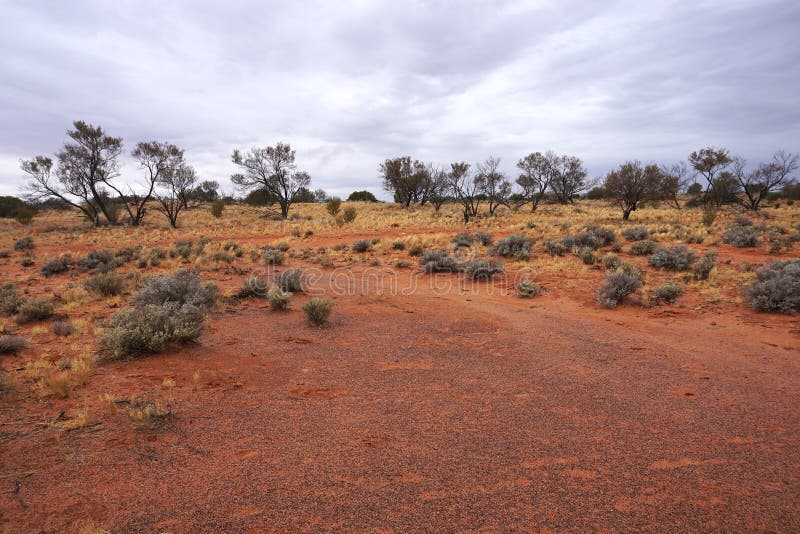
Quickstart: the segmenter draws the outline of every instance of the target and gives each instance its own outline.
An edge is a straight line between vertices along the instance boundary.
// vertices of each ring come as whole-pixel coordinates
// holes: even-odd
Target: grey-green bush
[[[769,265],[756,270],[756,279],[747,290],[753,308],[759,311],[795,314],[800,308],[800,259],[794,259],[783,261],[774,261]]]
[[[216,286],[212,284],[203,284],[198,273],[194,271],[179,268],[175,273],[168,275],[160,275],[149,278],[144,283],[133,295],[132,301],[135,306],[158,305],[164,305],[170,303],[180,306],[188,304],[203,310],[210,308],[214,304],[217,294]]]
[[[649,255],[655,252],[658,247],[658,245],[655,241],[647,239],[634,242],[630,247],[628,251],[629,254],[639,256]]]
[[[359,240],[351,246],[351,251],[358,253],[364,253],[370,250],[372,245],[370,241],[371,240],[363,239]]]
[[[324,325],[327,321],[333,308],[333,301],[326,298],[314,297],[303,304],[302,308],[311,324],[318,326]]]
[[[722,239],[723,243],[729,244],[739,248],[748,248],[757,246],[758,242],[757,234],[754,232],[750,226],[744,226],[737,224],[732,224],[723,234]]]
[[[597,291],[598,299],[602,304],[608,308],[614,308],[630,294],[641,288],[643,279],[621,269],[608,275],[602,282],[600,287]]]
[[[541,286],[532,280],[525,278],[519,282],[516,286],[517,296],[521,298],[531,298],[537,295],[541,292]]]
[[[50,260],[43,265],[40,269],[40,273],[44,276],[47,277],[66,272],[73,263],[71,256],[67,254]]]
[[[680,284],[673,282],[669,282],[657,288],[655,294],[657,301],[673,302],[683,294],[683,288]]]
[[[19,297],[15,288],[12,284],[5,284],[0,287],[0,311],[5,315],[12,315],[16,314],[19,307],[23,300]]]
[[[267,298],[271,308],[274,310],[285,310],[293,293],[285,291],[278,286],[273,286],[267,293]]]
[[[717,263],[717,251],[713,250],[708,250],[705,255],[696,262],[693,269],[695,279],[700,280],[707,280],[711,272],[715,267]]]
[[[16,321],[19,324],[24,324],[36,321],[45,320],[53,315],[53,306],[49,301],[42,299],[31,299],[20,303],[17,310]]]
[[[35,245],[32,237],[28,236],[16,241],[13,247],[15,251],[29,251],[34,249]]]
[[[670,248],[660,247],[648,257],[648,262],[651,266],[662,269],[672,271],[683,271],[689,269],[694,259],[694,252],[683,245],[676,245]]]
[[[495,260],[481,259],[473,259],[464,263],[463,270],[467,277],[473,280],[489,280],[496,274],[502,273],[504,270],[501,264]]]
[[[434,273],[452,273],[460,271],[457,260],[452,256],[447,255],[446,251],[440,250],[429,250],[423,252],[421,261],[422,267],[424,272],[429,274]]]
[[[269,265],[282,265],[285,260],[285,253],[277,248],[266,248],[262,253],[262,257],[265,262]]]
[[[525,260],[530,259],[530,249],[533,244],[533,240],[526,235],[522,234],[512,234],[499,240],[493,249],[492,253],[499,256],[506,257],[511,257],[516,259]]]
[[[120,295],[124,290],[124,279],[119,273],[111,272],[99,273],[87,279],[84,283],[84,287],[88,290],[104,296]]]
[[[622,232],[623,237],[629,241],[639,241],[644,240],[649,238],[650,236],[649,232],[646,227],[642,226],[637,226],[624,229]]]
[[[303,292],[302,275],[302,271],[299,269],[288,269],[280,274],[278,281],[278,285],[284,292],[295,293]]]
[[[0,335],[0,354],[10,354],[17,353],[25,347],[25,339],[20,336],[12,335]]]

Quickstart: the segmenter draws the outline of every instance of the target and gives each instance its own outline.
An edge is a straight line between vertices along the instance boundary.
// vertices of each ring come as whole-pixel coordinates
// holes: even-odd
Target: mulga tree
[[[574,203],[574,198],[587,188],[586,182],[587,172],[583,165],[581,159],[575,156],[563,155],[554,159],[554,164],[550,187],[557,200],[562,204]]]
[[[297,170],[296,159],[296,153],[289,144],[279,142],[275,147],[270,146],[263,148],[253,148],[243,154],[239,149],[233,151],[232,162],[240,168],[242,172],[232,175],[231,179],[233,183],[245,190],[254,190],[261,189],[270,197],[275,199],[280,205],[281,215],[284,219],[288,218],[290,206],[310,183],[311,179],[307,172]]]
[[[447,172],[446,177],[449,189],[454,198],[462,205],[463,218],[465,223],[478,215],[479,208],[481,201],[481,186],[480,182],[471,171],[469,163],[463,162],[451,163],[449,172]]]
[[[508,200],[512,189],[511,183],[507,179],[504,173],[499,169],[500,159],[495,157],[490,157],[478,163],[476,167],[478,172],[474,180],[479,184],[480,192],[484,194],[488,202],[489,215],[493,215],[499,206],[508,204]]]
[[[722,203],[725,197],[719,189],[723,189],[723,183],[726,184],[730,181],[730,173],[726,172],[733,160],[728,151],[723,148],[707,147],[691,153],[688,158],[689,163],[696,172],[706,180],[707,187],[703,195],[703,202],[705,203],[713,200],[718,203]]]
[[[518,161],[516,166],[521,172],[516,182],[522,189],[524,197],[531,201],[531,211],[535,211],[540,203],[546,196],[546,194],[551,184],[558,157],[551,150],[543,154],[540,152],[535,152],[528,155]]]
[[[743,203],[746,208],[753,211],[758,211],[763,200],[771,192],[779,189],[792,182],[792,174],[798,169],[798,156],[784,151],[777,151],[771,161],[761,164],[755,169],[747,171],[745,159],[733,158],[731,174],[735,177],[744,195]]]
[[[660,197],[660,189],[663,176],[660,168],[654,164],[644,166],[638,161],[631,161],[623,164],[617,169],[610,172],[605,178],[603,184],[607,197],[613,199],[621,209],[623,213],[623,220],[629,220],[630,214],[634,211],[644,202],[650,200],[655,200]]]
[[[171,227],[177,228],[179,215],[186,208],[182,197],[183,193],[196,185],[197,177],[195,169],[183,160],[183,154],[181,150],[180,157],[175,159],[174,164],[165,170],[158,182],[158,187],[154,195],[159,204],[158,210],[166,216]]]

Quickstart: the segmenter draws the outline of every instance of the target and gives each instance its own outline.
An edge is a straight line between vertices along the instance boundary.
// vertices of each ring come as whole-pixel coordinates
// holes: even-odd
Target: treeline
[[[472,166],[465,162],[452,163],[448,168],[413,160],[408,156],[385,160],[379,167],[384,188],[393,195],[395,201],[405,206],[430,203],[437,210],[446,201],[460,202],[465,223],[477,215],[483,203],[491,216],[501,205],[516,210],[529,203],[534,212],[541,202],[571,203],[585,193],[588,199],[609,199],[620,207],[624,221],[643,203],[665,202],[676,208],[681,208],[680,195],[689,194],[693,205],[738,203],[750,210],[757,211],[763,200],[778,190],[790,197],[797,197],[799,187],[791,176],[798,166],[798,156],[779,150],[770,161],[749,169],[744,159],[730,155],[727,150],[709,147],[691,153],[687,161],[668,166],[630,161],[610,172],[594,187],[587,181],[587,172],[580,158],[551,152],[534,152],[520,159],[515,165],[520,174],[513,183],[500,169],[500,159],[491,157]]]

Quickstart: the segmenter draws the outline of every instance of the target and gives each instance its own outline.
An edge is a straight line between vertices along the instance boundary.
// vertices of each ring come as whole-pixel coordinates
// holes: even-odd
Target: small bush
[[[711,272],[715,267],[717,263],[717,252],[713,250],[710,250],[700,259],[696,263],[693,270],[695,279],[700,280],[707,280]]]
[[[342,214],[342,219],[344,223],[351,223],[356,219],[357,215],[357,211],[355,207],[350,206],[345,208]]]
[[[262,253],[262,257],[265,262],[269,265],[282,265],[285,260],[285,253],[277,248],[266,248]]]
[[[16,314],[19,307],[22,303],[22,299],[18,295],[15,288],[12,284],[5,284],[0,287],[0,311],[5,315],[12,315]]]
[[[213,201],[211,205],[211,213],[213,217],[218,218],[222,216],[225,206],[225,202],[219,199]]]
[[[76,332],[76,328],[73,324],[66,321],[55,321],[53,324],[53,331],[57,336],[64,337],[70,336]]]
[[[527,278],[520,281],[516,286],[517,296],[521,298],[531,298],[538,295],[542,289],[540,285],[535,282]]]
[[[112,252],[108,250],[95,250],[90,252],[85,258],[82,258],[77,261],[77,265],[84,271],[99,272],[97,273],[107,272],[116,268],[118,264]]]
[[[429,274],[434,273],[451,273],[459,271],[459,267],[456,259],[452,256],[447,255],[445,251],[441,250],[430,250],[423,253],[421,261],[424,272]]]
[[[114,255],[115,258],[118,262],[125,263],[132,261],[139,258],[140,253],[142,249],[142,245],[134,245],[136,246],[124,247],[117,250]]]
[[[35,248],[35,244],[32,237],[28,236],[16,241],[13,247],[15,251],[19,251],[21,252],[33,250]]]
[[[311,324],[318,326],[320,326],[326,323],[333,308],[333,301],[327,298],[314,297],[303,304],[302,308]]]
[[[459,247],[472,247],[475,238],[470,233],[466,232],[461,232],[454,235],[451,242],[454,246]]]
[[[358,241],[351,246],[351,251],[359,253],[364,253],[371,250],[371,244],[370,240],[363,239]]]
[[[294,293],[303,292],[302,281],[302,271],[299,269],[288,269],[280,274],[278,281],[278,285],[284,292]]]
[[[616,255],[612,253],[607,253],[602,259],[603,268],[609,271],[614,271],[618,269],[622,264],[622,260]]]
[[[169,302],[163,305],[147,304],[115,312],[110,318],[109,329],[101,335],[101,342],[111,358],[115,359],[129,356],[163,351],[172,342],[185,342],[197,339],[202,332],[204,317],[202,309],[190,304],[179,304],[175,302]]]
[[[639,241],[647,239],[651,236],[650,235],[646,227],[642,226],[638,226],[625,229],[622,232],[623,237],[629,241]]]
[[[694,259],[694,252],[683,245],[676,245],[668,249],[664,247],[660,247],[652,254],[648,258],[649,265],[658,268],[671,271],[681,271],[688,270]]]
[[[274,245],[272,248],[276,249],[283,252],[287,252],[291,247],[289,243],[285,241],[281,241]]]
[[[50,260],[41,267],[40,272],[43,276],[47,277],[66,272],[73,263],[71,256],[67,255],[64,255],[57,258],[54,258]]]
[[[544,242],[545,250],[552,256],[562,256],[569,250],[562,239],[551,238],[553,239],[548,239]]]
[[[187,304],[202,310],[208,309],[214,304],[217,294],[216,286],[209,284],[203,285],[198,273],[184,269],[179,269],[171,275],[161,275],[150,278],[133,294],[132,301],[136,306],[176,304],[180,306]]]
[[[608,275],[603,281],[597,293],[599,301],[608,308],[614,308],[630,294],[640,289],[642,285],[642,279],[633,274],[620,269]]]
[[[628,251],[630,255],[640,256],[649,255],[654,253],[658,247],[658,245],[654,240],[644,239],[646,240],[635,241],[630,247]]]
[[[18,307],[16,321],[19,324],[24,324],[36,321],[45,320],[53,315],[53,306],[49,301],[42,299],[32,299],[22,302]]]
[[[488,246],[492,244],[493,238],[491,233],[480,231],[476,231],[475,236],[476,240],[483,246]]]
[[[285,310],[293,293],[285,291],[277,286],[273,286],[267,293],[267,298],[269,302],[270,306],[273,310]]]
[[[708,203],[703,207],[702,222],[705,226],[710,227],[714,222],[718,214],[718,210],[717,206],[712,203]]]
[[[740,214],[735,216],[733,223],[733,225],[737,225],[743,227],[752,226],[753,224],[752,220],[748,217]]]
[[[409,251],[409,255],[413,257],[417,257],[423,255],[425,251],[423,247],[419,245],[413,245]]]
[[[748,292],[753,308],[758,311],[794,314],[800,309],[800,259],[794,259],[783,261],[774,261],[768,266],[756,270],[756,279],[749,288]]]
[[[187,261],[194,253],[194,244],[193,240],[187,239],[181,239],[176,241],[175,246],[171,249],[169,253],[170,257],[175,258],[179,257]]]
[[[0,335],[0,354],[13,354],[18,352],[24,348],[26,343],[24,337],[13,335]]]
[[[592,248],[588,247],[584,247],[579,250],[577,254],[581,259],[584,264],[589,265],[593,265],[597,259]]]
[[[672,281],[657,288],[655,294],[657,300],[672,303],[683,294],[683,287],[679,284]]]
[[[240,299],[260,297],[264,297],[267,290],[267,285],[259,276],[252,276],[245,280],[242,287],[235,295],[235,297]]]
[[[335,217],[339,213],[342,202],[340,198],[336,197],[331,197],[326,200],[325,206],[326,210],[330,215]]]
[[[495,260],[479,259],[474,259],[466,262],[463,267],[463,270],[467,277],[473,280],[489,280],[496,274],[502,273],[504,270],[501,264]]]
[[[97,293],[104,296],[111,296],[123,293],[124,287],[124,280],[122,276],[115,272],[108,272],[95,275],[85,281],[84,286],[87,290]]]
[[[730,244],[738,248],[744,248],[755,247],[758,243],[758,239],[756,234],[750,227],[733,224],[723,233],[722,239],[723,243]]]
[[[393,250],[405,250],[406,246],[405,242],[397,240],[397,241],[392,242],[391,246]]]
[[[524,234],[512,234],[499,240],[493,250],[493,254],[505,257],[511,257],[516,259],[525,260],[530,259],[530,249],[533,244],[533,240]]]
[[[138,256],[139,260],[137,265],[140,268],[156,267],[160,265],[161,261],[167,257],[168,252],[164,249],[160,247],[154,247],[141,254]]]

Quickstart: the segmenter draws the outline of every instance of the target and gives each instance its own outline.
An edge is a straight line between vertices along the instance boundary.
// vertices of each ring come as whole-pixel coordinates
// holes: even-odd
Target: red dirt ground
[[[424,283],[413,296],[345,296],[338,298],[330,327],[308,327],[296,300],[287,314],[267,313],[264,302],[252,301],[214,316],[199,344],[142,359],[100,365],[91,379],[91,391],[126,394],[149,387],[154,396],[165,395],[161,382],[166,376],[176,379],[172,415],[153,431],[133,430],[124,412],[102,415],[100,424],[76,431],[59,433],[31,418],[24,405],[9,405],[0,428],[0,523],[10,532],[66,532],[91,522],[115,532],[414,531],[602,530],[607,531],[800,531],[800,327],[796,318],[753,313],[741,307],[721,313],[626,306],[610,312],[585,301],[551,295],[525,300],[488,292],[433,294]],[[45,397],[38,411],[56,419],[60,409]]]

